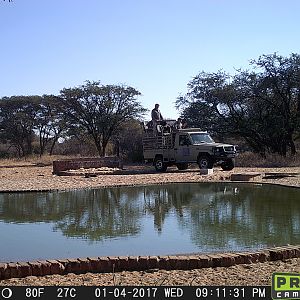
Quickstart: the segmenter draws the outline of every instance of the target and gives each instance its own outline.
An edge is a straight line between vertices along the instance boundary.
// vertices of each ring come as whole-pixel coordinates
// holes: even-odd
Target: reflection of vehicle
[[[164,172],[168,166],[175,165],[181,170],[187,169],[189,163],[198,163],[200,169],[208,169],[213,168],[214,163],[221,166],[223,170],[232,170],[234,167],[234,159],[236,155],[236,151],[235,146],[229,144],[215,143],[208,133],[196,128],[186,128],[188,129],[169,130],[166,132],[162,131],[155,135],[152,130],[146,130],[143,139],[143,147],[144,159],[153,163],[157,171]]]

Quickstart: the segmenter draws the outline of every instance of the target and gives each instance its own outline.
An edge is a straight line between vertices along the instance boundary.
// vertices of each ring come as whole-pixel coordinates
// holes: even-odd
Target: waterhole
[[[18,193],[0,193],[0,261],[21,261],[81,257],[144,255],[157,255],[222,252],[227,251],[245,251],[289,244],[300,244],[300,189],[280,186],[242,183],[178,183],[172,184],[126,187],[118,187],[60,192]]]

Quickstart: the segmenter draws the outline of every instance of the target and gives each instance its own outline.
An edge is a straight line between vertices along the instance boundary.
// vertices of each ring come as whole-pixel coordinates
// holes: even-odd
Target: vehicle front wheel
[[[198,160],[198,164],[200,169],[212,169],[213,167],[213,160],[207,155],[201,155],[203,156],[199,156]]]
[[[225,161],[221,164],[221,168],[225,171],[229,171],[233,169],[235,165],[235,163],[233,159],[229,159]]]
[[[163,162],[163,158],[159,156],[160,157],[156,157],[154,161],[154,164],[156,171],[161,172],[165,172],[167,169],[167,165]]]

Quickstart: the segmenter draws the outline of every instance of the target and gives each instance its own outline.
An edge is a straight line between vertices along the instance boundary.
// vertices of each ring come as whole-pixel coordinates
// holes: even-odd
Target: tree
[[[129,86],[115,85],[101,85],[100,82],[92,82],[88,81],[83,85],[78,87],[65,89],[61,90],[61,95],[66,114],[69,120],[73,122],[73,126],[84,129],[87,134],[91,135],[100,156],[105,156],[106,147],[111,138],[115,135],[126,121],[135,118],[141,117],[146,111],[136,99],[141,93]]]
[[[52,95],[44,95],[42,96],[21,96],[5,97],[0,100],[0,139],[4,142],[8,141],[13,146],[17,149],[19,156],[25,156],[33,153],[33,142],[37,137],[39,141],[39,152],[42,156],[49,144],[50,146],[50,154],[51,154],[58,139],[65,130],[66,133],[67,127],[65,116],[62,109],[60,98]]]
[[[295,133],[299,131],[300,111],[300,55],[296,54],[292,54],[287,58],[275,54],[271,55],[262,55],[257,61],[253,60],[252,63],[258,68],[262,70],[260,84],[260,91],[257,92],[257,96],[274,115],[276,122],[272,119],[271,127],[277,134],[277,140],[273,139],[274,142],[273,147],[278,154],[285,155],[289,146],[291,150],[291,154],[296,154],[295,142]]]
[[[188,83],[188,93],[185,95],[178,98],[176,102],[176,107],[181,110],[181,116],[187,120],[190,127],[198,127],[211,132],[218,136],[225,135],[227,130],[226,121],[226,117],[222,118],[219,109],[219,104],[221,103],[221,99],[225,96],[224,88],[228,83],[229,75],[224,72],[220,71],[216,73],[211,73],[201,72]]]
[[[117,149],[119,146],[119,154],[124,158],[132,162],[143,162],[143,147],[142,143],[143,129],[140,121],[133,119],[130,120],[126,121],[120,130],[113,139],[113,141]]]
[[[0,104],[0,115],[1,119],[0,124],[1,134],[0,136],[2,140],[7,141],[16,148],[20,156],[24,156],[29,155],[33,153],[32,143],[34,138],[34,130],[35,122],[38,106],[39,96],[14,96],[10,97],[5,97],[1,99]]]
[[[40,152],[41,157],[47,148],[48,145],[50,145],[50,149],[49,154],[52,155],[55,145],[62,134],[68,130],[66,117],[62,108],[62,102],[60,98],[56,96],[52,95],[43,95],[40,99],[36,117],[35,122],[35,130],[37,133],[39,138]]]
[[[263,155],[267,152],[273,152],[285,156],[289,147],[292,155],[296,154],[295,141],[299,137],[300,111],[300,55],[292,54],[287,59],[276,54],[270,55],[263,55],[257,60],[251,60],[252,70],[238,70],[234,77],[224,72],[210,73],[201,72],[188,83],[188,93],[183,97],[177,98],[177,107],[182,109],[182,115],[192,120],[194,124],[199,125],[219,135],[228,134],[243,137],[252,148]]]

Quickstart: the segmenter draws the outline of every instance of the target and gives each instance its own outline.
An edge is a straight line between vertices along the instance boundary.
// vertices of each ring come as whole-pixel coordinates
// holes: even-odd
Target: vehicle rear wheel
[[[198,164],[200,169],[212,169],[213,167],[213,160],[207,155],[202,155],[200,156],[199,156],[198,160]]]
[[[225,161],[221,164],[221,168],[225,171],[229,171],[233,169],[235,165],[234,159],[229,159]]]
[[[180,170],[186,170],[188,167],[188,163],[180,163],[176,164],[176,165],[179,171]]]
[[[161,172],[165,172],[167,169],[167,165],[163,162],[163,158],[160,156],[159,156],[155,158],[154,163],[154,164],[156,171]]]

